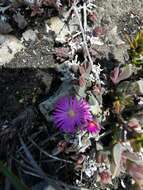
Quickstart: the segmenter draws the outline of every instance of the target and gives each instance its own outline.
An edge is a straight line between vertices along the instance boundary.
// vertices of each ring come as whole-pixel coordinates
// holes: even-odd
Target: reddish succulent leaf
[[[137,163],[135,164],[142,165],[143,167],[143,161],[140,159],[138,154],[134,152],[125,151],[122,153],[122,157],[126,159],[126,160],[130,160],[132,162]]]
[[[39,7],[41,6],[37,5],[34,5],[30,8],[32,9],[31,16],[40,15],[43,13],[43,9]]]
[[[125,66],[121,68],[119,67],[115,67],[113,71],[111,72],[110,77],[113,83],[116,84],[123,80],[127,79],[128,78],[132,75],[133,71],[131,67],[131,65],[127,65],[129,66]]]
[[[111,172],[106,170],[105,170],[98,175],[100,175],[100,179],[103,184],[110,184],[111,182]]]
[[[98,37],[102,35],[105,34],[105,29],[102,27],[97,27],[93,29],[92,33],[95,38],[95,36]]]
[[[133,118],[129,120],[128,126],[129,128],[134,130],[139,129],[141,130],[141,125],[140,125],[138,120],[135,118]]]
[[[82,76],[86,71],[85,67],[86,66],[83,65],[79,66],[79,71]]]
[[[86,157],[84,154],[81,154],[78,159],[77,161],[77,165],[81,165],[84,161]]]
[[[61,140],[58,144],[57,146],[59,151],[62,152],[64,151],[67,146],[67,142],[63,140]]]
[[[94,12],[88,14],[88,19],[92,22],[94,23],[96,21],[97,17],[96,13]]]
[[[85,85],[86,83],[86,82],[83,76],[80,76],[79,79],[79,84],[81,87]]]
[[[101,151],[97,154],[96,161],[98,163],[108,163],[109,161],[109,160],[108,156],[106,152]]]
[[[135,163],[131,162],[133,163],[130,162],[128,165],[128,172],[139,186],[141,190],[143,189],[143,165],[139,165]]]

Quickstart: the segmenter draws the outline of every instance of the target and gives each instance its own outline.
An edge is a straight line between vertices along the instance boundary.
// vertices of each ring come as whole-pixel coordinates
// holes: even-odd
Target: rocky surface
[[[23,45],[15,36],[11,35],[1,35],[0,33],[0,66],[5,65],[5,64],[10,62],[15,56],[15,54],[19,52],[23,49],[24,49],[24,46]]]
[[[128,47],[127,42],[125,38],[124,32],[126,32],[130,35],[134,35],[137,31],[143,25],[142,21],[143,15],[142,11],[143,7],[143,1],[141,0],[135,1],[137,0],[128,0],[125,2],[124,0],[118,1],[114,0],[110,0],[106,2],[101,0],[102,1],[96,0],[96,19],[94,23],[95,27],[103,27],[105,32],[103,36],[103,45],[100,47],[97,45],[94,47],[100,50],[100,52],[106,56],[108,53],[112,53],[115,58],[120,62],[123,63],[124,61],[123,57],[126,57],[126,51]],[[15,54],[20,51],[24,47],[22,41],[29,41],[28,45],[22,53],[16,56],[16,59],[11,65],[16,64],[13,66],[22,67],[25,65],[29,67],[33,67],[38,66],[47,67],[46,61],[52,62],[53,61],[50,55],[50,49],[53,39],[52,37],[47,35],[42,37],[44,40],[39,37],[43,35],[40,33],[44,31],[49,33],[49,26],[61,40],[64,40],[64,36],[68,34],[66,26],[58,17],[52,17],[48,22],[46,21],[44,26],[40,28],[41,29],[38,33],[39,27],[35,30],[31,29],[26,30],[22,35],[23,36],[20,41],[14,37],[2,35],[0,37],[0,43],[7,37],[7,41],[0,45],[0,51],[3,51],[3,56],[0,57],[0,64],[2,65],[9,62],[13,59]],[[38,56],[38,60],[35,60],[35,54],[37,58]],[[38,42],[33,42],[38,38]],[[21,59],[19,60],[17,65],[16,60]],[[47,23],[51,23],[48,27]],[[57,35],[60,31],[60,36]],[[47,59],[46,57],[50,57]]]

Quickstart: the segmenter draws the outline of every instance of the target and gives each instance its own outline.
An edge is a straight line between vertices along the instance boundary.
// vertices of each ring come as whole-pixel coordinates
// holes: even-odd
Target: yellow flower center
[[[68,115],[72,118],[77,114],[71,109],[68,111]]]

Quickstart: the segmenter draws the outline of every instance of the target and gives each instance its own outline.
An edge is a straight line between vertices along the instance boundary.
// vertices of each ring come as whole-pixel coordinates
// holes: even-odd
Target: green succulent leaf
[[[143,31],[139,31],[133,40],[133,42],[131,42],[130,46],[130,50],[128,52],[131,59],[131,63],[137,65],[143,65]]]

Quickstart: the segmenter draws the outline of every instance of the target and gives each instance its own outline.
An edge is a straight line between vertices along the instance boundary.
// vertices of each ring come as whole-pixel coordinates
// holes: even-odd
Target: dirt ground
[[[46,38],[44,34],[39,33],[40,37],[35,40],[37,41],[25,43],[26,49],[21,51],[21,52],[16,54],[15,58],[9,63],[1,67],[0,72],[0,100],[1,98],[0,105],[1,114],[0,119],[3,120],[10,120],[17,116],[17,115],[29,105],[35,105],[39,99],[39,95],[44,94],[46,88],[46,95],[49,89],[52,82],[53,76],[54,74],[48,69],[54,67],[54,63],[53,54],[49,50],[53,45],[53,40],[51,36],[51,38],[43,39],[43,35]]]

